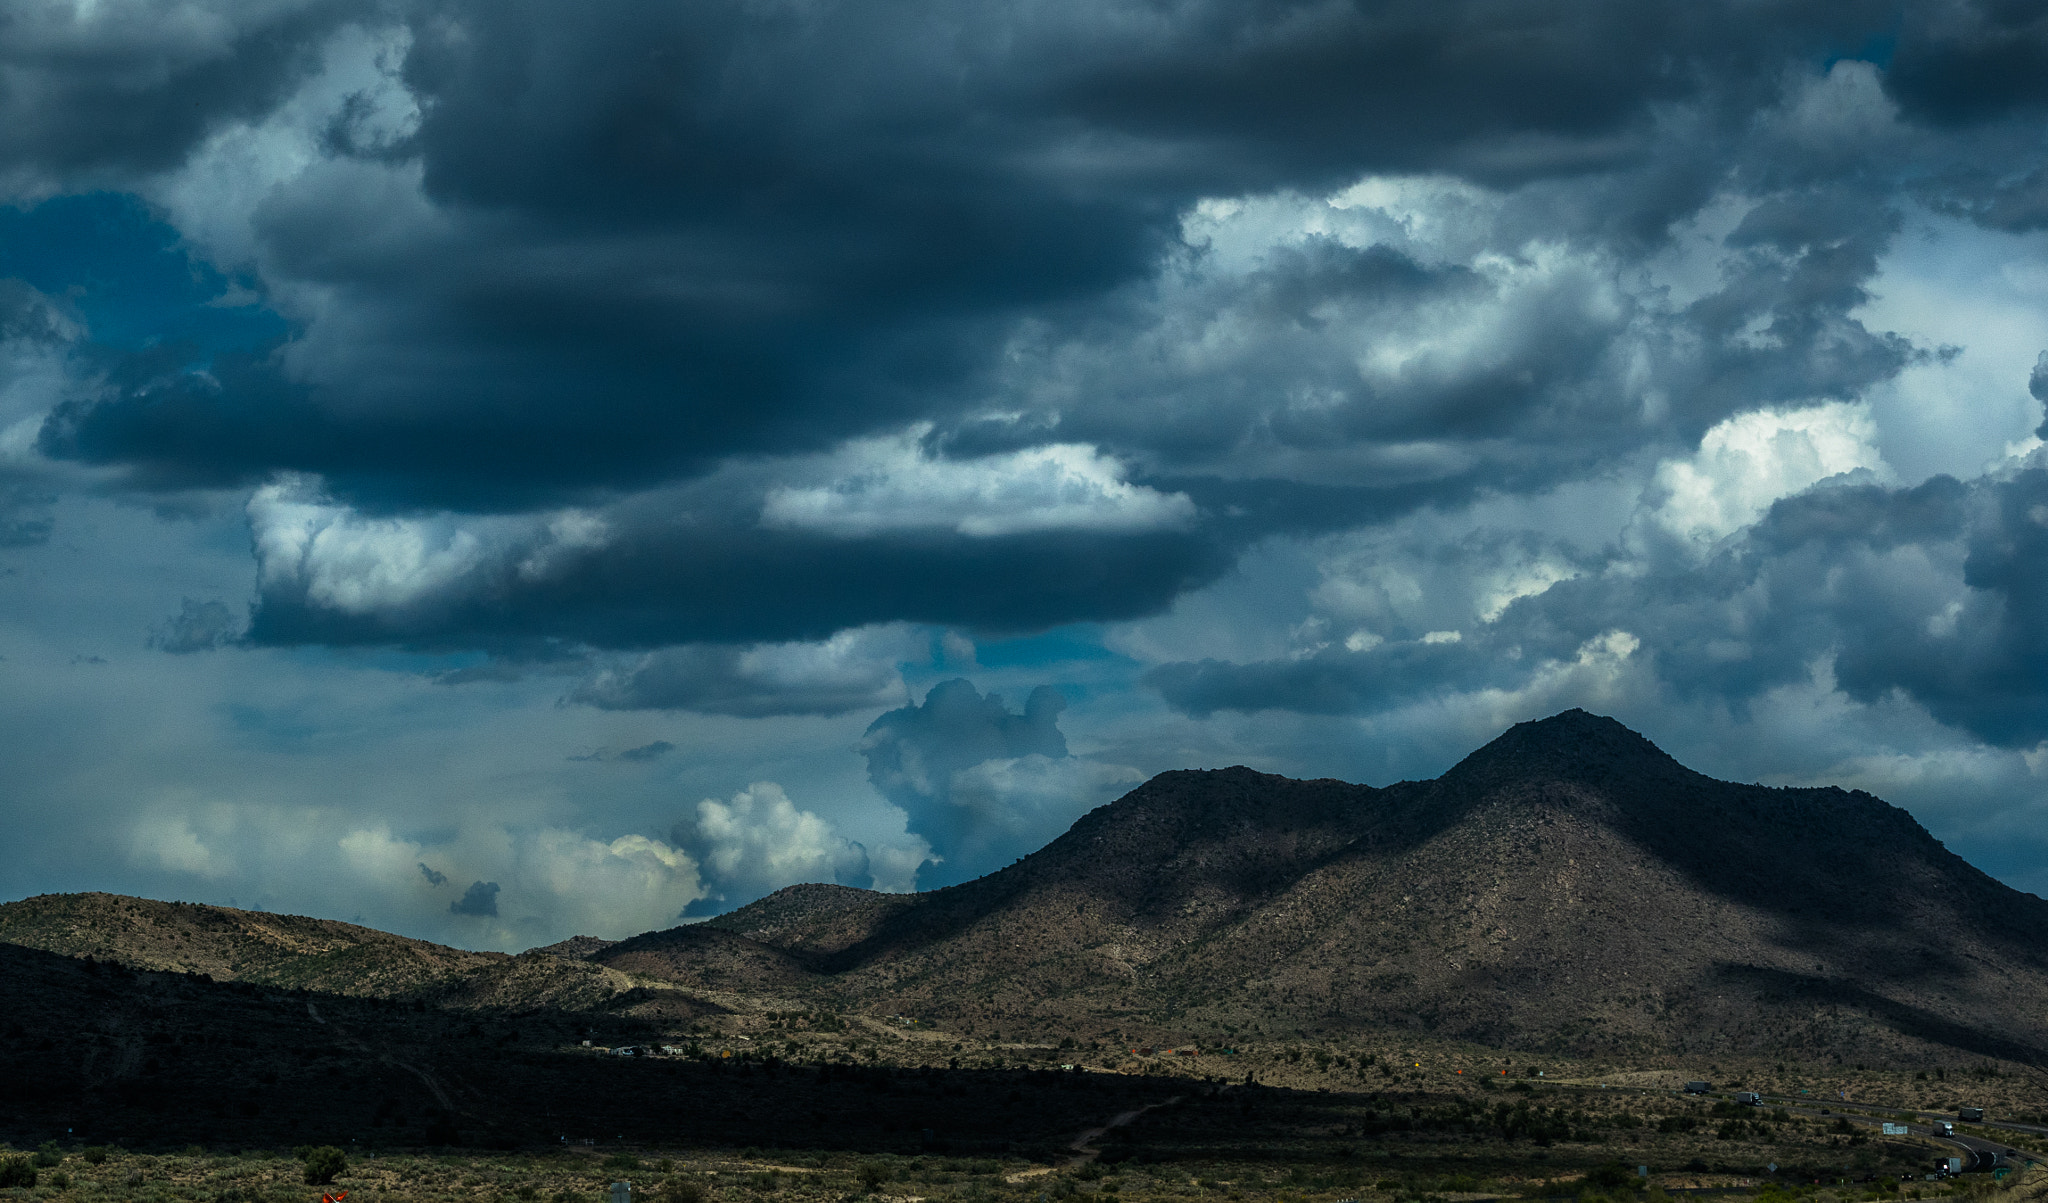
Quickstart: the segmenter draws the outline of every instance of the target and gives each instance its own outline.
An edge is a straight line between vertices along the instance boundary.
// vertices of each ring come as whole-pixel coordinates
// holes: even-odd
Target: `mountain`
[[[1297,781],[1238,768],[1165,773],[1080,819],[1066,834],[1005,870],[948,889],[898,896],[823,884],[792,886],[719,918],[613,942],[583,936],[515,957],[456,950],[330,921],[95,895],[44,896],[0,907],[0,941],[150,969],[473,1010],[602,1014],[660,1026],[721,1014],[798,1009],[927,1017],[956,1032],[1157,1044],[1406,1032],[1500,1048],[1605,1056],[1729,1052],[1906,1066],[1942,1049],[2048,1067],[2048,902],[2003,886],[1947,851],[1906,813],[1862,792],[1735,785],[1694,773],[1616,721],[1576,710],[1514,727],[1437,779],[1376,788],[1331,780]]]
[[[1437,779],[1378,789],[1335,781],[1296,781],[1239,768],[1163,773],[1012,867],[961,886],[898,899],[827,886],[792,887],[712,922],[794,957],[839,1004],[988,1024],[1215,1040],[1248,1030],[1330,1033],[1393,1026],[1492,1045],[1583,1052],[1746,1050],[1882,1060],[1917,1057],[1931,1046],[2048,1064],[2048,902],[2003,886],[1947,851],[1906,813],[1862,792],[1735,785],[1696,774],[1617,721],[1575,710],[1515,727]],[[664,971],[694,981],[680,962]]]

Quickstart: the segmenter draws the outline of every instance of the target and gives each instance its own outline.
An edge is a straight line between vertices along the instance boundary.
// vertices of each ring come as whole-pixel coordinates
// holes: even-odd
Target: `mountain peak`
[[[1617,775],[1652,776],[1692,773],[1644,736],[1612,718],[1573,708],[1543,719],[1519,723],[1460,762],[1444,776],[1466,782],[1546,776],[1578,780],[1603,780]]]

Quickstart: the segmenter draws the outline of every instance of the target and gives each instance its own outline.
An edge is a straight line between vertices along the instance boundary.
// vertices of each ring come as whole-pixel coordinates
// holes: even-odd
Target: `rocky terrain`
[[[903,897],[828,885],[793,886],[717,919],[613,942],[585,936],[515,957],[455,950],[336,922],[98,895],[46,896],[0,906],[0,942],[147,969],[474,1012],[607,1015],[677,1030],[723,1017],[830,1012],[884,1025],[917,1016],[916,1033],[1071,1044],[1228,1046],[1261,1040],[1408,1037],[1584,1057],[1787,1056],[1842,1065],[1919,1065],[1937,1052],[2048,1066],[2048,903],[1995,882],[1946,850],[1904,812],[1864,793],[1735,785],[1693,773],[1614,720],[1575,711],[1515,727],[1436,780],[1379,787],[1272,777],[1241,768],[1166,773],[1086,816],[1051,844],[1007,869],[956,887]]]
[[[954,888],[898,899],[830,886],[795,886],[711,922],[797,959],[811,974],[804,987],[845,1007],[936,1016],[961,1023],[1226,1043],[1246,1033],[1324,1035],[1394,1028],[1506,1047],[1578,1052],[1790,1052],[1845,1061],[1911,1061],[1932,1047],[2048,1064],[2048,903],[1998,883],[1947,851],[1906,813],[1862,792],[1733,785],[1692,772],[1616,721],[1576,711],[1515,727],[1438,779],[1377,789],[1334,781],[1295,781],[1240,769],[1167,773],[1079,821],[1068,833],[1013,867]],[[658,970],[678,981],[699,981],[684,957]]]

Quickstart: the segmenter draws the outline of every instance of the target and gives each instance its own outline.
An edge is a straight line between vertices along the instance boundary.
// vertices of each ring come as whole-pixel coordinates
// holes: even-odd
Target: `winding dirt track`
[[[375,1048],[352,1034],[338,1024],[330,1024],[318,1011],[313,1001],[309,999],[306,1005],[309,1017],[315,1022],[332,1028],[338,1036],[361,1051],[375,1056],[383,1063],[405,1071],[416,1077],[435,1099],[444,1111],[473,1118],[467,1110],[457,1107],[440,1083],[429,1073],[416,1066],[393,1057],[388,1051]]]
[[[1127,1125],[1149,1111],[1179,1103],[1183,1096],[1175,1095],[1161,1102],[1120,1113],[1102,1126],[1085,1130],[1070,1143],[1069,1149],[1078,1155],[1067,1164],[1070,1169],[1093,1161],[1102,1151],[1091,1144],[1112,1129]]]

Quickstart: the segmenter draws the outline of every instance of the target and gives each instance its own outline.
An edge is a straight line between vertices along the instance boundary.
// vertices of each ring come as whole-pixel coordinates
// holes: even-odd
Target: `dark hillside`
[[[194,975],[142,971],[0,943],[0,1140],[24,1148],[46,1140],[162,1149],[197,1144],[218,1150],[332,1143],[347,1149],[448,1144],[542,1148],[588,1137],[615,1143],[920,1151],[928,1128],[944,1152],[1050,1155],[1091,1119],[1160,1099],[1186,1084],[1110,1076],[833,1065],[801,1068],[766,1060],[627,1059],[574,1047],[580,1037],[604,1045],[649,1037],[643,1025],[621,1018],[540,1014],[494,1024],[428,1007],[210,981]]]
[[[1906,1058],[1928,1044],[2048,1061],[2048,904],[1995,882],[1945,850],[1904,812],[1860,792],[1734,785],[1692,772],[1616,721],[1574,711],[1514,728],[1436,780],[1375,789],[1330,781],[1300,782],[1239,769],[1161,774],[1007,870],[898,905],[866,937],[823,961],[834,993],[875,1006],[1010,1026],[1037,1024],[1220,1040],[1235,1031],[1351,1031],[1395,1026],[1503,1045],[1583,1050],[1778,1049],[1812,1055]]]

